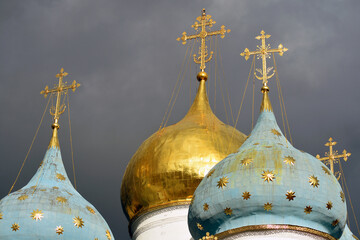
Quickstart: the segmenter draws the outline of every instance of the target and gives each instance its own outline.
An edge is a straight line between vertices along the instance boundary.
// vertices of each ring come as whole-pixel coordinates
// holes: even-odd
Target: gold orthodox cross
[[[269,76],[268,74],[272,71],[273,67],[267,68],[266,63],[266,58],[270,58],[270,53],[279,53],[280,56],[289,49],[285,48],[284,48],[282,44],[279,45],[277,49],[272,49],[270,48],[270,44],[266,44],[265,39],[269,38],[272,36],[270,35],[265,35],[265,33],[263,29],[260,36],[256,36],[255,39],[260,40],[261,40],[261,46],[257,46],[258,50],[254,51],[249,51],[249,49],[245,48],[244,52],[239,55],[244,56],[247,61],[251,55],[257,55],[257,59],[262,58],[262,70],[260,69],[256,69],[261,75],[260,77],[254,73],[257,79],[262,80],[264,88],[265,87],[267,87],[267,83],[270,78],[274,76],[275,72],[275,69]]]
[[[50,114],[54,116],[54,119],[53,128],[59,128],[58,119],[59,121],[59,116],[65,111],[66,105],[63,103],[61,103],[61,95],[63,94],[67,94],[68,90],[71,89],[74,91],[81,85],[74,80],[72,84],[71,85],[67,85],[66,86],[67,82],[63,82],[63,78],[69,74],[66,71],[65,73],[63,68],[61,68],[60,72],[56,76],[59,80],[57,85],[52,89],[49,89],[47,85],[44,90],[40,92],[40,94],[44,94],[45,99],[49,93],[56,93],[57,95],[55,108],[53,105],[50,110]]]
[[[334,173],[334,163],[338,163],[341,157],[342,159],[343,157],[344,161],[347,161],[348,157],[351,156],[351,153],[349,153],[344,149],[342,153],[342,154],[339,155],[338,152],[339,151],[333,150],[333,145],[334,147],[337,143],[338,142],[334,142],[332,138],[330,137],[328,142],[324,145],[329,147],[329,152],[326,152],[325,155],[327,157],[324,157],[320,158],[320,154],[316,155],[316,158],[320,160],[325,162],[325,164],[330,165],[330,169],[333,174],[338,175],[337,179],[339,180],[340,176],[340,173]]]
[[[195,63],[200,64],[200,68],[203,73],[205,68],[206,68],[205,63],[209,62],[212,58],[213,54],[212,50],[209,55],[206,44],[206,37],[217,35],[221,35],[221,39],[225,37],[225,33],[228,33],[232,30],[228,29],[226,30],[224,25],[221,26],[220,30],[216,31],[208,31],[207,32],[206,27],[211,28],[216,22],[211,19],[211,15],[206,15],[205,10],[204,8],[202,11],[202,15],[196,18],[195,24],[190,26],[196,30],[200,29],[201,27],[201,31],[197,34],[193,35],[189,35],[185,32],[182,33],[182,37],[181,38],[177,38],[177,42],[178,41],[182,40],[182,44],[184,44],[185,46],[187,40],[195,39],[200,38],[201,40],[201,44],[199,50],[199,56],[193,55],[194,61]]]

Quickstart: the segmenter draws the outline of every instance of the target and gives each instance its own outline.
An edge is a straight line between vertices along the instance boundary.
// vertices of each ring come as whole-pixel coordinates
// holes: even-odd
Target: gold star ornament
[[[78,228],[82,228],[84,225],[84,221],[78,216],[79,217],[74,217],[73,220],[74,226]]]
[[[86,206],[86,208],[90,213],[95,214],[95,210],[90,207],[91,206]]]
[[[244,200],[246,200],[250,199],[251,195],[249,192],[245,191],[245,193],[244,191],[242,196]]]
[[[224,209],[224,213],[229,216],[231,216],[233,211],[231,208],[228,207]]]
[[[342,202],[345,202],[345,196],[344,191],[343,193],[341,190],[340,195]]]
[[[331,210],[333,206],[333,205],[331,201],[328,201],[326,205],[326,208],[329,210]]]
[[[199,223],[197,223],[197,227],[199,230],[203,230],[203,226]]]
[[[106,230],[106,236],[108,239],[109,240],[113,239],[112,238],[111,234],[109,230]]]
[[[31,214],[31,218],[36,221],[40,220],[41,221],[44,216],[43,217],[43,212],[41,210],[37,209],[38,210],[34,210]]]
[[[262,175],[262,179],[263,177],[265,183],[265,181],[268,182],[273,181],[275,178],[275,173],[274,175],[273,171],[272,171],[266,170],[268,171],[263,171]]]
[[[56,200],[61,203],[66,203],[67,201],[67,199],[63,197],[57,197]]]
[[[330,172],[328,168],[324,166],[322,166],[322,168],[325,173],[325,174],[330,175]]]
[[[211,170],[207,175],[207,179],[208,178],[214,173],[215,169]]]
[[[304,208],[304,212],[307,214],[310,214],[312,211],[312,207],[311,206],[307,206]]]
[[[289,165],[292,166],[294,165],[296,160],[292,157],[290,156],[286,156],[284,159],[283,163],[284,161],[284,163]]]
[[[271,211],[273,206],[272,207],[272,203],[266,202],[268,203],[265,203],[263,207],[264,207],[264,210],[269,211]]]
[[[19,224],[15,223],[14,224],[13,223],[11,227],[12,231],[14,231],[15,232],[19,230],[20,228]]]
[[[64,231],[63,227],[61,226],[57,226],[55,230],[55,231],[58,235],[62,235]]]
[[[209,209],[209,206],[206,202],[203,206],[203,210],[206,211]]]
[[[253,161],[253,159],[251,158],[243,158],[245,159],[241,160],[241,164],[244,166],[246,166],[252,163]]]
[[[229,182],[227,177],[222,177],[222,179],[221,177],[217,183],[217,187],[219,188],[223,188],[222,189],[227,186],[227,182],[228,184]]]
[[[314,187],[314,188],[319,186],[319,180],[313,175],[309,177],[309,181],[310,185]]]
[[[284,195],[286,195],[286,199],[288,199],[290,201],[295,200],[293,199],[297,196],[295,196],[295,191],[294,193],[291,189],[290,191],[286,191],[288,192]]]
[[[3,219],[3,215],[0,211],[0,220]]]
[[[28,197],[29,196],[25,194],[20,196],[19,195],[18,200],[22,201],[27,199]]]
[[[66,179],[65,176],[59,173],[57,175],[56,173],[56,178],[60,180],[60,181],[64,181]]]
[[[282,136],[280,135],[282,134],[275,129],[272,129],[271,131],[274,135],[278,136]]]
[[[335,219],[332,223],[333,228],[334,227],[338,225],[339,221],[337,218],[336,221]]]

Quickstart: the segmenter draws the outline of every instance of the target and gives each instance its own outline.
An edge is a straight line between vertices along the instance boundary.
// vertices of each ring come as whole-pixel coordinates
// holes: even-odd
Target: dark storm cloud
[[[78,189],[83,196],[97,207],[109,224],[117,239],[129,239],[127,231],[127,221],[122,213],[119,194],[122,176],[132,155],[143,141],[158,129],[175,83],[186,48],[174,40],[184,31],[192,33],[191,25],[204,6],[217,23],[213,30],[224,24],[232,30],[220,43],[223,63],[233,109],[238,109],[251,63],[244,60],[238,55],[246,47],[253,50],[258,44],[254,38],[263,29],[272,36],[268,42],[274,47],[281,43],[290,50],[282,56],[276,58],[295,147],[312,154],[323,153],[327,150],[323,145],[330,136],[338,140],[337,150],[345,148],[353,153],[349,161],[343,164],[354,204],[358,207],[360,200],[359,188],[356,184],[360,163],[357,159],[360,155],[358,120],[360,116],[358,105],[359,73],[359,56],[358,40],[360,36],[359,18],[360,2],[355,0],[305,1],[240,1],[236,0],[198,1],[116,1],[74,0],[40,1],[1,1],[0,6],[0,154],[2,166],[0,173],[1,197],[5,196],[17,174],[33,136],[47,101],[38,93],[47,85],[51,86],[56,83],[55,75],[62,66],[70,75],[65,79],[69,82],[75,79],[83,85],[75,92],[71,94],[71,116]],[[25,168],[15,189],[20,188],[30,179],[43,157],[50,135],[51,118],[47,114]],[[60,141],[64,160],[69,176],[72,176],[67,114],[60,119],[61,124]],[[189,79],[186,80],[169,122],[175,123],[184,115],[189,105]],[[251,95],[248,91],[238,128],[248,135],[251,129]],[[280,125],[281,117],[274,83],[270,83],[273,104]],[[224,110],[218,97],[216,113],[225,122]],[[195,69],[192,84],[192,96],[196,90]],[[257,90],[257,106],[258,110],[260,96]],[[356,214],[360,216],[360,209],[355,207]],[[214,84],[210,75],[209,84]],[[209,99],[213,103],[214,95]]]

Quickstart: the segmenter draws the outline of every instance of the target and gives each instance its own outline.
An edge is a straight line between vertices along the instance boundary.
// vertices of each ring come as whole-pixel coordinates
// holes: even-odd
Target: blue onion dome
[[[200,239],[207,232],[220,238],[242,232],[260,230],[286,229],[315,234],[330,239],[336,239],[340,238],[344,230],[346,222],[346,203],[344,194],[340,185],[335,177],[323,163],[311,155],[295,148],[289,143],[282,133],[276,121],[268,95],[268,89],[262,88],[263,96],[261,111],[258,120],[250,136],[236,152],[228,156],[216,165],[212,169],[201,182],[194,194],[194,199],[189,209],[188,222],[190,231],[194,239]]]
[[[0,202],[0,240],[23,240],[28,239],[34,240],[63,239],[69,240],[80,239],[87,239],[110,240],[114,239],[109,227],[104,219],[92,204],[87,201],[75,190],[68,177],[63,164],[57,136],[57,128],[54,128],[53,136],[47,151],[41,165],[28,184],[19,190],[3,198]]]
[[[348,226],[349,225],[346,225],[343,233],[340,239],[338,240],[360,240],[353,234]]]

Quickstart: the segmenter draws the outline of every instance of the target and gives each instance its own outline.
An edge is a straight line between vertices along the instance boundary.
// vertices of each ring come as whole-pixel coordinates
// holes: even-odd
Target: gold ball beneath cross
[[[202,71],[197,74],[197,79],[198,81],[205,80],[206,81],[208,77],[208,74],[206,72]]]

